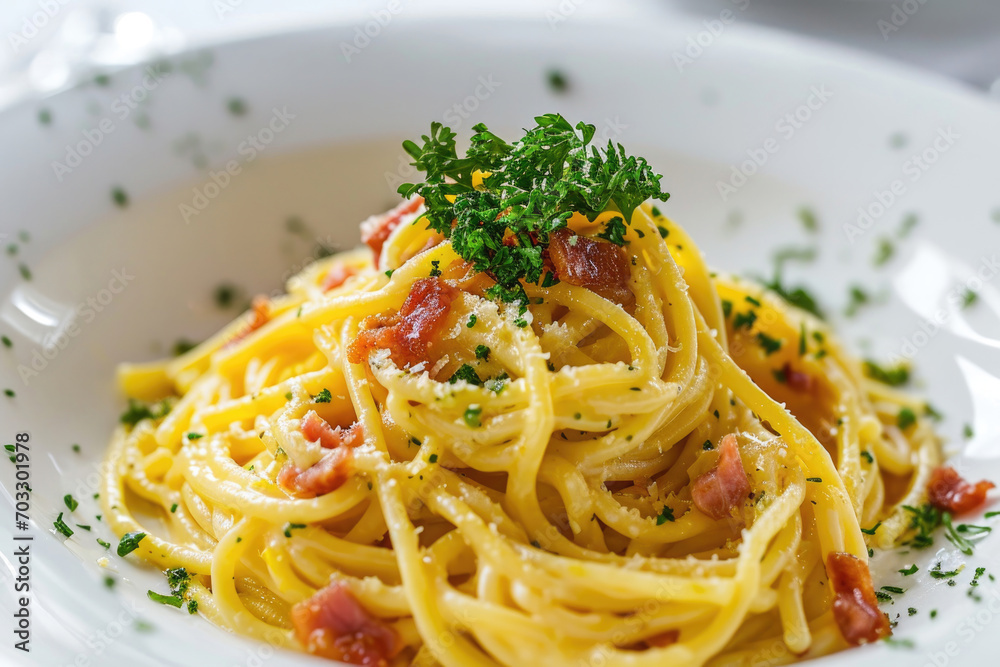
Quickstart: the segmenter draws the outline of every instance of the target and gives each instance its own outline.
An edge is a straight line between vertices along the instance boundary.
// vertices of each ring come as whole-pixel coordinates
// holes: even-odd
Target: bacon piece
[[[806,393],[812,390],[813,384],[813,377],[807,373],[795,370],[790,363],[786,363],[782,368],[782,372],[788,386],[797,391]]]
[[[679,630],[673,629],[661,633],[645,639],[646,645],[651,648],[664,648],[674,644],[679,640]]]
[[[930,503],[938,509],[955,514],[967,512],[985,503],[987,492],[995,487],[994,483],[985,480],[972,484],[963,479],[953,467],[947,466],[940,466],[933,471],[927,487]]]
[[[341,446],[352,448],[362,444],[364,436],[361,424],[357,422],[347,429],[343,429],[339,426],[333,427],[326,421],[318,416],[315,411],[309,411],[301,421],[300,429],[306,439],[313,442],[318,441],[325,449],[334,449]]]
[[[403,202],[388,212],[373,216],[361,223],[361,241],[370,246],[375,255],[376,265],[379,262],[382,248],[385,242],[406,216],[414,214],[424,201],[421,196],[416,196],[411,199]]]
[[[317,415],[315,411],[311,411],[302,419],[300,428],[305,438],[310,441],[318,441],[322,447],[330,450],[318,462],[303,470],[289,461],[278,474],[278,483],[294,495],[301,497],[314,497],[334,491],[346,482],[352,474],[352,448],[362,444],[364,436],[360,423],[356,423],[347,429],[342,429],[339,425],[335,428]]]
[[[277,479],[279,484],[293,495],[305,498],[317,496],[332,492],[341,486],[350,478],[352,471],[352,454],[349,448],[336,448],[328,452],[318,462],[303,470],[289,461],[279,473]]]
[[[548,255],[557,278],[572,285],[585,287],[606,298],[624,306],[629,306],[634,303],[634,296],[628,287],[631,276],[629,261],[624,249],[612,243],[578,235],[566,229],[561,229],[551,234],[548,249]]]
[[[296,638],[310,654],[354,665],[384,667],[403,649],[403,643],[395,630],[382,620],[368,612],[354,596],[343,582],[333,582],[310,597],[292,607],[291,618]]]
[[[716,520],[729,517],[734,509],[747,498],[750,491],[750,483],[742,465],[735,434],[726,434],[719,445],[720,456],[715,467],[697,478],[692,485],[692,497],[695,507],[706,515]]]
[[[249,322],[236,333],[234,337],[227,342],[223,347],[229,347],[235,344],[266,324],[270,320],[269,301],[266,296],[258,295],[253,298],[252,303],[252,314]]]
[[[320,288],[325,292],[340,286],[350,277],[357,274],[357,270],[353,267],[339,263],[332,266],[324,278]]]
[[[452,302],[459,294],[458,290],[436,277],[418,279],[413,283],[410,293],[397,314],[368,317],[363,324],[363,329],[348,348],[348,357],[351,363],[361,363],[366,359],[371,349],[389,349],[395,364],[402,366],[415,364],[426,359],[429,345],[443,326]]]
[[[879,609],[869,570],[865,562],[850,554],[841,552],[831,552],[827,558],[827,571],[835,597],[833,603],[833,615],[844,639],[853,645],[874,642],[892,634],[888,618]]]

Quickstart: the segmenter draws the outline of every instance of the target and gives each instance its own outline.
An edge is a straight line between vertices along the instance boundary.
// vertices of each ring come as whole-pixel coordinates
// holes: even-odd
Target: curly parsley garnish
[[[522,283],[538,283],[544,273],[543,254],[552,233],[566,226],[572,213],[579,213],[593,221],[606,209],[621,213],[606,224],[601,236],[618,245],[624,244],[625,227],[636,207],[649,198],[665,201],[670,196],[660,188],[659,177],[644,159],[627,155],[621,145],[615,147],[610,141],[604,150],[590,145],[597,128],[581,122],[574,126],[559,114],[548,114],[534,118],[537,125],[511,144],[488,130],[484,124],[475,124],[470,147],[463,158],[457,155],[454,131],[438,123],[432,123],[430,134],[422,136],[423,146],[407,140],[402,147],[414,159],[413,166],[426,174],[424,183],[401,184],[397,192],[406,197],[420,195],[425,198],[427,226],[449,238],[455,251],[479,272],[486,272],[498,282],[489,292],[491,297],[527,303]],[[476,173],[482,180],[473,185]]]

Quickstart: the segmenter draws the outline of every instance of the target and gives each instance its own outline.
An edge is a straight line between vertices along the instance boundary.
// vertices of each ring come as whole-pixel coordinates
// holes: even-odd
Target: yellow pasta
[[[183,567],[194,578],[189,593],[210,622],[277,645],[299,647],[292,610],[332,582],[339,582],[401,641],[387,662],[396,665],[753,665],[791,662],[846,648],[833,614],[824,563],[831,552],[846,552],[866,562],[869,548],[893,547],[909,527],[902,505],[922,503],[927,477],[939,461],[939,442],[924,416],[904,433],[894,426],[897,412],[914,401],[863,378],[857,360],[843,349],[824,323],[753,284],[710,272],[685,231],[645,203],[630,218],[626,239],[635,305],[630,309],[573,284],[527,285],[527,312],[461,289],[425,362],[404,368],[377,348],[360,363],[351,363],[347,350],[371,317],[397,312],[417,281],[461,261],[448,241],[437,242],[417,211],[388,238],[378,263],[366,249],[325,258],[288,281],[288,294],[269,303],[267,322],[245,335],[251,314],[176,360],[122,367],[120,378],[126,395],[171,404],[169,415],[119,427],[109,448],[102,502],[111,527],[120,535],[142,530],[136,554],[161,569]],[[304,437],[300,424],[310,410],[344,430],[356,422],[364,435],[344,484],[315,497],[289,491],[278,476],[286,466],[308,469],[331,452]],[[692,501],[692,482],[718,465],[720,441],[734,433],[751,492],[723,520],[710,517]],[[340,266],[354,271],[342,284],[324,290],[326,277]],[[466,364],[482,383],[450,379]]]

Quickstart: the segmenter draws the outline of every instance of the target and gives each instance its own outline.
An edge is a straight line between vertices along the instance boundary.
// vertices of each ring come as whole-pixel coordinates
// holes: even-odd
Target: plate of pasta
[[[789,37],[737,27],[695,59],[682,48],[699,26],[585,15],[397,19],[371,46],[349,48],[355,26],[348,21],[222,43],[110,74],[111,85],[84,85],[10,110],[4,141],[42,148],[22,166],[2,165],[4,182],[24,192],[10,219],[37,218],[8,232],[0,321],[11,468],[1,478],[10,509],[4,556],[16,639],[3,649],[13,664],[133,664],[574,665],[775,665],[817,660],[830,664],[985,664],[998,646],[987,630],[998,611],[995,479],[1000,479],[995,352],[1000,335],[1000,295],[995,288],[998,201],[988,167],[1000,144],[995,108],[973,94],[895,67]],[[155,81],[136,117],[111,116],[98,142],[85,128],[143,81]]]

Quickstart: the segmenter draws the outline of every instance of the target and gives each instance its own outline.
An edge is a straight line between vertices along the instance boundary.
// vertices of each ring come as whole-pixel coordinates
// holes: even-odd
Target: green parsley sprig
[[[660,188],[660,177],[643,158],[626,155],[624,148],[609,141],[605,149],[590,145],[597,128],[581,121],[575,127],[557,113],[535,117],[536,126],[510,144],[480,123],[472,127],[471,145],[464,157],[458,157],[454,131],[438,122],[432,123],[430,134],[422,136],[422,146],[410,140],[403,143],[404,150],[414,159],[413,166],[425,173],[425,182],[402,184],[397,191],[405,197],[424,196],[428,226],[451,240],[453,249],[478,271],[487,273],[498,282],[490,291],[490,297],[527,303],[522,283],[538,283],[544,273],[544,251],[552,233],[564,227],[573,213],[580,213],[592,221],[606,209],[621,213],[608,222],[601,236],[618,245],[624,244],[625,227],[636,207],[649,198],[664,201],[670,196]],[[478,170],[482,176],[481,184],[473,185],[473,176]],[[547,276],[546,284],[552,284],[552,276]]]

